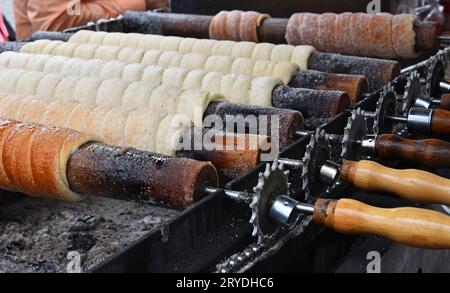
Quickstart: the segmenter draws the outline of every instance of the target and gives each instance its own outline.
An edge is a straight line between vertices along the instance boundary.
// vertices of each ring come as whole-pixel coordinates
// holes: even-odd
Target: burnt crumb
[[[11,250],[22,251],[25,247],[25,240],[23,239],[19,239],[21,240],[15,240],[10,242],[6,247],[7,250]]]
[[[74,250],[79,251],[86,252],[92,248],[97,242],[97,241],[96,237],[91,234],[87,233],[78,232],[74,232],[69,235],[70,244],[71,244],[69,250]]]
[[[35,265],[33,269],[33,273],[56,273],[57,271],[57,270],[54,264],[48,261],[44,261],[46,260],[39,262]]]
[[[73,225],[69,230],[75,232],[84,232],[92,230],[95,230],[100,224],[105,222],[105,219],[102,217],[88,216],[84,216],[86,217],[78,218]]]

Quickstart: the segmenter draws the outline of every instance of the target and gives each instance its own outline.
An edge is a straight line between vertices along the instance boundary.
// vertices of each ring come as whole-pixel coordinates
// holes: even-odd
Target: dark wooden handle
[[[450,111],[448,111],[440,109],[436,109],[433,114],[432,123],[432,133],[437,137],[443,138],[447,140],[450,139]]]
[[[443,110],[449,110],[450,112],[450,94],[444,94],[446,95],[442,95],[441,100],[441,102],[439,108]]]
[[[420,165],[432,168],[446,168],[450,167],[450,143],[445,141],[436,139],[418,140],[408,140],[396,135],[389,134],[391,135],[382,135],[377,138],[375,150],[376,155],[383,158],[394,159],[400,159],[419,163]]]
[[[414,208],[404,208],[386,209],[373,207],[352,199],[330,200],[319,199],[316,203],[314,214],[314,221],[344,234],[369,234],[381,236],[400,243],[423,248],[434,249],[450,249],[450,217],[438,212],[424,209]]]

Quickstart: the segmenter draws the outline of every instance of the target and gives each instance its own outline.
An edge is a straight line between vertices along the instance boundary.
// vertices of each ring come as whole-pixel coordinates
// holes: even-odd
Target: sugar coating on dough
[[[95,104],[100,106],[107,107],[113,107],[118,105],[122,105],[122,100],[124,93],[128,86],[128,83],[120,79],[109,79],[103,81],[98,89],[98,93],[96,99]]]

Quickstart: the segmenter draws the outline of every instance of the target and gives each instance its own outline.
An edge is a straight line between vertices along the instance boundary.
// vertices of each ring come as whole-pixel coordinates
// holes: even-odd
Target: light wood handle
[[[386,209],[373,207],[357,201],[349,199],[335,200],[327,200],[321,199],[316,202],[314,217],[315,222],[326,226],[344,234],[368,234],[381,236],[400,243],[423,248],[434,249],[450,249],[450,217],[438,212],[424,209],[414,208],[404,208]]]
[[[345,181],[352,184],[358,188],[369,191],[378,191],[394,193],[403,198],[416,202],[441,204],[450,205],[450,180],[431,173],[413,169],[405,170],[398,170],[385,167],[373,161],[361,161],[359,162],[345,161],[341,169],[341,178]]]

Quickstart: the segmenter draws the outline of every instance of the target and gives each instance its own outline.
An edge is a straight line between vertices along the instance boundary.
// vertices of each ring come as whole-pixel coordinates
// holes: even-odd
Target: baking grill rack
[[[380,251],[383,256],[400,259],[400,255],[409,248],[375,236],[344,236],[314,224],[309,216],[304,217],[296,228],[290,231],[281,231],[268,246],[255,245],[255,239],[251,237],[251,226],[248,222],[250,215],[248,208],[229,200],[220,191],[215,194],[208,196],[139,239],[92,268],[89,272],[210,272],[223,270],[234,255],[246,249],[251,252],[247,260],[236,272],[274,272],[278,271],[307,272],[329,272],[364,271],[367,251]],[[120,17],[108,20],[103,20],[80,27],[68,29],[61,33],[48,34],[44,32],[35,34],[31,40],[49,39],[67,40],[72,33],[81,30],[88,30],[116,32],[130,32]],[[347,187],[335,194],[336,198],[344,194],[349,197],[382,207],[415,206],[411,202],[381,194],[361,192],[351,187]],[[228,183],[225,187],[230,190],[243,191],[251,190],[257,183],[259,173],[264,171],[265,165],[261,163],[259,167]],[[307,135],[296,140],[281,153],[281,157],[301,160],[311,136]],[[345,111],[328,122],[323,127],[328,134],[342,135],[352,111]],[[430,58],[407,67],[402,71],[402,75],[391,83],[395,85],[412,71],[417,71],[423,76],[427,74]],[[381,89],[368,95],[354,107],[374,112]],[[16,201],[21,200],[22,196],[1,191],[0,205],[7,206]],[[301,176],[294,173],[291,177],[293,197],[299,198],[301,190]],[[433,253],[428,252],[428,259],[450,256],[444,252],[437,251]],[[409,265],[408,270],[418,270],[423,264],[418,261]],[[441,170],[440,175],[450,178],[450,170]],[[405,167],[405,163],[389,162],[390,166]],[[438,54],[447,57],[450,51],[446,49]],[[433,82],[433,88],[439,88],[440,79]],[[426,253],[417,249],[416,254]]]

